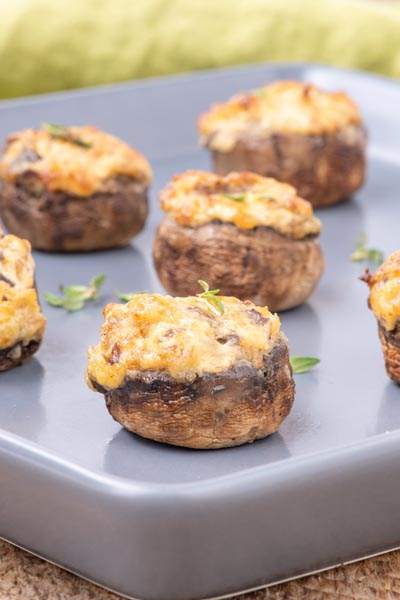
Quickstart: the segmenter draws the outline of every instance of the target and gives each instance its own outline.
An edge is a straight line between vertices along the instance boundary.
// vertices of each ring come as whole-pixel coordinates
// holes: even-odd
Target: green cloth
[[[362,0],[0,0],[0,97],[4,98],[115,82],[158,75],[263,61],[311,61],[357,68],[396,77],[400,77],[400,6]]]

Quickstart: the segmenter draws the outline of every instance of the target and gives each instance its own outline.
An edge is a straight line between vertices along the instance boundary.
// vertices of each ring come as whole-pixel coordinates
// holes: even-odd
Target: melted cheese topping
[[[313,214],[313,209],[309,202],[298,197],[294,187],[250,172],[231,173],[224,177],[205,172],[192,170],[175,177],[160,194],[161,208],[172,215],[176,222],[184,226],[197,227],[216,220],[235,224],[238,228],[246,230],[261,226],[267,226],[284,235],[299,239],[309,235],[316,235],[320,233],[321,223]]]
[[[70,141],[52,137],[46,130],[28,129],[12,135],[8,139],[0,165],[0,176],[13,183],[17,176],[25,172],[35,172],[48,191],[60,191],[79,196],[88,196],[101,189],[103,182],[108,179],[120,175],[125,175],[147,184],[151,181],[152,174],[149,164],[141,154],[120,140],[94,127],[67,127],[69,134],[91,145],[91,148],[84,148]]]
[[[33,340],[40,340],[44,332],[46,321],[40,310],[34,285],[34,262],[30,253],[30,245],[28,241],[20,239],[12,235],[8,235],[0,239],[0,349],[8,348],[19,342],[26,344]]]
[[[262,87],[251,92],[237,94],[225,103],[213,105],[210,110],[199,118],[198,127],[202,137],[201,142],[212,149],[224,152],[231,151],[241,135],[259,138],[266,137],[272,133],[312,135],[333,134],[340,129],[349,125],[358,125],[362,122],[358,106],[343,92],[323,92],[313,85],[294,81],[280,81]]]
[[[43,335],[46,323],[46,319],[41,312],[38,303],[35,289],[15,288],[11,287],[3,281],[0,281],[0,349],[5,349],[11,347],[19,341],[26,345],[33,340],[41,341]]]
[[[104,308],[105,323],[102,327],[100,344],[89,348],[87,378],[88,385],[92,379],[108,389],[118,388],[126,377],[133,378],[147,371],[159,371],[166,372],[179,381],[189,382],[206,373],[218,373],[226,371],[239,361],[246,361],[261,369],[263,363],[263,356],[269,353],[279,333],[280,323],[278,316],[273,314],[266,308],[257,307],[250,301],[242,302],[232,297],[219,297],[223,303],[225,311],[222,316],[215,306],[206,299],[197,297],[175,298],[154,294],[136,295],[127,305],[110,304]]]
[[[31,247],[28,241],[17,237],[13,235],[9,235],[1,237],[2,234],[0,230],[0,280],[5,279],[13,285],[19,287],[29,288],[34,286],[34,262],[31,255]]]
[[[390,255],[386,260],[369,279],[368,284],[370,287],[370,293],[369,302],[372,310],[379,321],[386,330],[391,331],[395,329],[397,322],[400,318],[400,250]]]

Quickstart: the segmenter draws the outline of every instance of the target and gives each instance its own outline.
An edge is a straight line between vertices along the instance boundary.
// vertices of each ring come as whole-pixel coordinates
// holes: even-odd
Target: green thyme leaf
[[[359,242],[355,245],[357,245],[360,247],[365,247],[368,242],[368,240],[367,235],[365,231],[362,231],[361,233]]]
[[[44,294],[43,294],[46,300],[50,305],[58,307],[61,306],[63,302],[62,299],[53,294],[48,292],[44,292]]]
[[[66,287],[60,284],[59,288],[61,293],[67,295],[73,296],[77,295],[79,296],[86,292],[87,288],[87,286],[77,285],[71,285]]]
[[[233,200],[237,202],[244,202],[248,196],[248,194],[242,193],[222,193],[221,195],[231,200]],[[256,197],[256,200],[266,200],[266,201],[270,200],[274,200],[276,199],[272,196],[262,195]]]
[[[290,361],[294,374],[300,374],[305,373],[309,371],[316,365],[320,363],[320,359],[312,357],[290,356]]]
[[[100,274],[100,275],[93,277],[90,281],[90,286],[96,289],[98,294],[101,287],[105,280],[106,276],[105,274]],[[96,298],[99,296],[95,296]]]
[[[117,290],[115,292],[117,296],[121,301],[125,302],[129,302],[133,298],[138,295],[144,294],[147,292],[141,291],[124,293]]]
[[[75,296],[69,295],[71,296],[65,296],[63,300],[62,309],[63,307],[66,311],[71,312],[77,311],[82,309],[84,305],[84,299],[80,296]]]
[[[367,248],[367,244],[368,240],[365,232],[362,232],[360,239],[355,245],[355,250],[350,256],[350,260],[358,262],[363,261],[367,261],[376,264],[381,264],[384,259],[384,255],[382,251],[378,249],[374,248]]]
[[[225,311],[224,306],[220,299],[216,296],[220,291],[219,289],[211,290],[209,288],[209,284],[203,280],[198,280],[198,284],[202,287],[204,291],[196,296],[200,297],[205,299],[216,307],[219,311],[222,316]]]
[[[52,123],[42,123],[41,128],[50,134],[54,138],[62,139],[66,141],[70,142],[87,149],[92,147],[92,144],[84,141],[81,139],[75,136],[65,127],[61,125]]]
[[[262,98],[266,97],[267,93],[265,89],[263,88],[255,88],[257,89],[253,89],[251,93],[254,97],[258,98]]]
[[[384,256],[382,251],[378,249],[369,249],[367,259],[371,262],[378,265],[382,263],[384,259]]]
[[[84,307],[86,301],[97,299],[99,295],[99,290],[105,279],[105,274],[98,275],[90,280],[89,286],[77,285],[70,285],[68,286],[60,285],[61,298],[51,293],[45,292],[44,296],[47,302],[52,306],[62,308],[68,312],[72,312],[80,310]]]
[[[236,193],[235,194],[223,193],[221,195],[229,199],[239,202],[241,202],[245,201],[246,197],[246,194],[242,194]]]

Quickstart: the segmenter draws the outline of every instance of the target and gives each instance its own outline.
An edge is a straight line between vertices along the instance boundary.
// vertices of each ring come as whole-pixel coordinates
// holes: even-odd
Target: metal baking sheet
[[[364,267],[348,259],[362,231],[366,231],[372,245],[383,249],[386,255],[399,248],[398,222],[400,217],[400,86],[395,82],[370,75],[313,65],[269,65],[238,68],[0,103],[0,135],[47,121],[68,124],[94,124],[126,140],[147,155],[154,169],[151,214],[145,230],[126,249],[77,255],[35,254],[39,291],[56,291],[59,283],[83,283],[103,271],[107,277],[100,300],[72,315],[42,304],[49,322],[43,347],[29,364],[0,375],[0,536],[121,594],[146,600],[193,600],[228,595],[348,561],[400,545],[400,389],[386,378],[375,321],[366,304],[367,287],[357,279]],[[152,443],[125,431],[108,416],[102,396],[89,391],[83,381],[87,345],[98,342],[102,305],[115,300],[114,289],[162,291],[152,266],[151,249],[154,230],[161,217],[157,204],[157,193],[173,175],[188,168],[209,168],[208,154],[198,148],[195,120],[212,102],[226,99],[230,94],[281,78],[308,80],[330,90],[344,89],[359,103],[370,134],[368,182],[350,202],[317,212],[323,223],[322,243],[326,258],[326,274],[307,304],[281,315],[283,331],[288,335],[293,353],[321,357],[321,364],[312,372],[296,377],[297,393],[294,407],[278,434],[244,447],[217,451],[194,451]]]

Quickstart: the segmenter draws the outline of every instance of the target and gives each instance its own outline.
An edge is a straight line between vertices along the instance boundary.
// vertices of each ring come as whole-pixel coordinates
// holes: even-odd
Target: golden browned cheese
[[[19,174],[29,171],[36,173],[48,191],[59,191],[79,196],[89,196],[99,190],[107,179],[120,175],[128,176],[147,184],[151,181],[152,173],[148,162],[141,154],[117,138],[88,125],[83,127],[67,127],[68,132],[73,136],[91,145],[88,149],[69,141],[53,137],[47,131],[38,129],[27,129],[9,136],[0,164],[0,176],[13,183]]]
[[[17,288],[30,288],[34,286],[34,262],[31,253],[31,247],[29,241],[20,238],[11,234],[3,237],[0,229],[0,279],[5,278]]]
[[[367,281],[370,289],[369,303],[376,317],[384,328],[389,331],[394,330],[397,322],[400,318],[400,250],[390,255],[386,260]]]
[[[295,188],[287,184],[249,172],[237,173],[233,172],[224,177],[206,172],[192,170],[175,177],[160,194],[161,208],[172,215],[176,222],[185,226],[198,227],[214,220],[235,224],[239,228],[245,230],[265,225],[284,235],[298,239],[319,234],[321,229],[321,223],[313,214],[311,203],[297,196]]]
[[[3,237],[0,230],[0,349],[8,348],[19,342],[26,344],[33,340],[40,341],[43,335],[46,323],[46,319],[41,312],[34,287],[34,263],[30,253],[30,246],[29,242],[10,235]]]
[[[243,135],[262,138],[274,133],[312,135],[334,134],[340,129],[349,125],[358,125],[362,122],[358,106],[343,92],[325,92],[311,84],[294,81],[279,81],[249,92],[236,94],[227,102],[213,105],[210,110],[199,118],[198,124],[202,143],[215,150],[226,152],[232,151],[238,138]]]
[[[159,371],[168,373],[178,381],[189,382],[206,373],[220,373],[229,369],[239,361],[246,361],[260,369],[263,364],[263,356],[269,353],[279,333],[280,323],[278,316],[273,314],[266,308],[257,307],[250,301],[242,302],[232,297],[219,297],[225,310],[223,315],[208,299],[196,297],[174,298],[157,294],[139,294],[126,304],[110,304],[104,308],[105,322],[102,327],[100,344],[89,348],[88,357],[87,382],[94,380],[104,388],[111,389],[119,387],[126,378],[132,378],[147,371]]]

